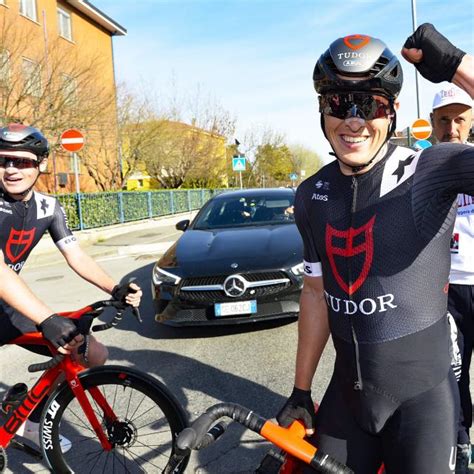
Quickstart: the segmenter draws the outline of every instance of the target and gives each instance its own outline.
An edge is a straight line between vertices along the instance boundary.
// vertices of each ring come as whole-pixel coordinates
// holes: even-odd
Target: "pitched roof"
[[[123,36],[127,34],[127,30],[104,13],[87,0],[66,0],[69,4],[78,10],[111,33],[112,37],[117,35]]]

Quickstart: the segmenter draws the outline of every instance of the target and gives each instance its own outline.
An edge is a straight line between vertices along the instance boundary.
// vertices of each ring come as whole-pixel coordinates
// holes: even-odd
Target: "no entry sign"
[[[78,152],[83,148],[84,144],[84,135],[79,130],[75,129],[66,129],[61,135],[60,139],[60,143],[63,149],[70,152]]]
[[[424,119],[418,119],[413,122],[411,129],[411,134],[415,139],[420,140],[424,140],[430,137],[432,132],[432,128],[430,122]]]

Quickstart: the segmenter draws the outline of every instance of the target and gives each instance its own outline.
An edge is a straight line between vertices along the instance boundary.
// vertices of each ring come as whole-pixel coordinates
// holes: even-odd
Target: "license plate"
[[[234,315],[247,314],[253,314],[257,312],[257,304],[256,300],[252,300],[248,301],[244,301],[223,303],[215,303],[215,316],[218,317]]]

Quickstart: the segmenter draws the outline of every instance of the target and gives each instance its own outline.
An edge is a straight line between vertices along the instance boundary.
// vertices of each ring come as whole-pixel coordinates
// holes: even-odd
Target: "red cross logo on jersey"
[[[7,257],[11,263],[15,263],[28,251],[32,244],[35,234],[36,228],[27,231],[25,230],[21,230],[19,231],[12,228],[5,248],[5,252]],[[15,246],[15,252],[12,250]]]
[[[358,290],[367,278],[373,259],[373,228],[375,220],[375,215],[366,224],[356,229],[351,227],[347,230],[337,230],[327,223],[326,230],[326,250],[333,274],[340,287],[350,296]],[[365,252],[365,256],[361,271],[353,283],[345,281],[337,269],[335,257],[340,256],[347,258],[353,257]],[[334,246],[334,239],[343,240],[344,246]],[[361,240],[363,235],[363,241],[354,246],[354,239]]]

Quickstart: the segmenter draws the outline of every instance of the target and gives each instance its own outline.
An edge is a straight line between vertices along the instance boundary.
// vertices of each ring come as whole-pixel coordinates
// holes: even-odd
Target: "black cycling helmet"
[[[393,99],[397,97],[401,89],[403,81],[403,74],[401,65],[398,59],[381,40],[369,36],[356,34],[337,39],[330,45],[328,50],[322,54],[317,62],[313,73],[314,87],[319,94],[324,94],[330,92],[356,91],[365,92],[378,92]]]
[[[47,140],[39,130],[33,127],[20,124],[14,123],[6,126],[7,127],[0,128],[0,150],[25,151],[31,152],[37,156],[39,163],[49,155],[49,145]]]

